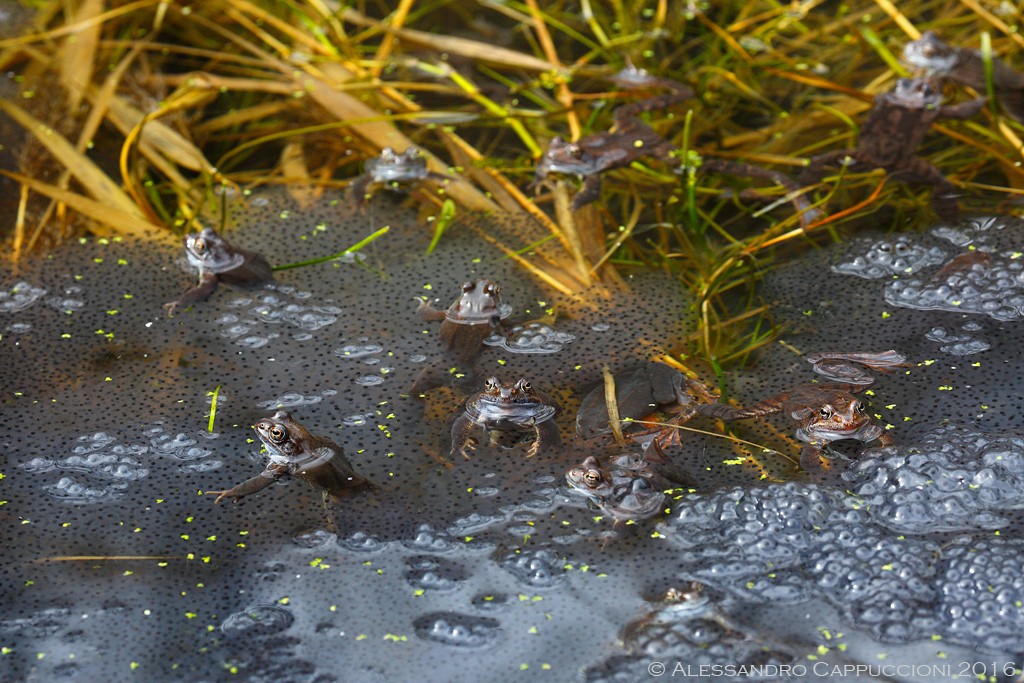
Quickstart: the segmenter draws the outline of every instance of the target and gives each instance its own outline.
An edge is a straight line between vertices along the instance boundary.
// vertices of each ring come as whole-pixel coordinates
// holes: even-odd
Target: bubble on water
[[[549,588],[560,585],[565,579],[563,563],[555,553],[547,549],[523,549],[523,550],[507,552],[499,560],[499,566],[508,572],[520,582],[532,588],[538,589]]]
[[[940,351],[953,355],[962,356],[972,355],[986,351],[991,348],[991,344],[984,340],[968,334],[955,334],[942,327],[935,327],[925,334],[925,339],[941,343]]]
[[[368,375],[359,377],[355,381],[356,384],[367,387],[380,385],[384,383],[384,377],[381,375]]]
[[[480,648],[488,646],[496,642],[501,631],[500,622],[494,619],[451,612],[441,612],[423,615],[412,622],[417,636],[423,639],[456,647],[473,648]]]
[[[593,324],[590,329],[597,332],[603,332],[607,331],[611,328],[611,324],[606,322],[599,322]]]
[[[438,557],[419,555],[406,559],[407,568],[404,573],[405,580],[415,589],[424,591],[445,592],[452,591],[469,578],[469,574],[463,565],[453,561]]]
[[[383,350],[383,346],[378,344],[366,343],[364,339],[364,343],[350,343],[337,348],[334,351],[335,355],[347,359],[356,359],[379,353]]]
[[[293,624],[294,617],[288,609],[276,604],[254,604],[242,611],[229,615],[221,625],[221,632],[230,637],[247,637],[276,634],[286,630]]]
[[[10,290],[4,291],[0,291],[0,313],[15,313],[26,309],[30,307],[37,301],[47,294],[47,290],[43,288],[34,286],[27,282],[21,281],[12,286]]]
[[[911,239],[900,236],[882,238],[862,237],[851,240],[847,245],[843,255],[832,266],[833,272],[869,279],[908,275],[927,267],[943,263],[948,256],[947,250],[935,244],[923,244],[921,238]]]
[[[25,334],[31,331],[32,327],[31,323],[12,323],[5,329],[13,334]]]
[[[486,345],[499,347],[511,352],[528,354],[539,353],[557,353],[576,339],[575,335],[557,331],[545,324],[533,322],[526,325],[516,326],[511,329],[506,336],[493,335],[483,340]]]
[[[288,409],[306,405],[311,405],[319,403],[325,398],[321,395],[303,395],[297,392],[290,392],[280,396],[275,399],[270,399],[257,403],[257,407],[263,410]]]

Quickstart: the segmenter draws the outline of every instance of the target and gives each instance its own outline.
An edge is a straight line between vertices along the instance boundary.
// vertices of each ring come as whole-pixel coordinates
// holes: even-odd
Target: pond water
[[[981,674],[1014,681],[1024,647],[1024,545],[1019,522],[1024,501],[1024,435],[1020,429],[1024,226],[1014,219],[975,219],[920,235],[866,237],[807,257],[766,277],[761,293],[788,331],[755,365],[729,376],[730,392],[744,406],[815,377],[801,354],[830,350],[901,351],[910,361],[862,394],[870,412],[895,435],[895,445],[841,456],[827,481],[810,481],[794,468],[799,449],[785,420],[772,417],[734,425],[737,434],[772,451],[687,432],[667,455],[697,475],[696,492],[676,492],[655,519],[619,525],[566,490],[565,469],[609,448],[607,441],[574,439],[575,410],[607,366],[624,371],[677,344],[690,309],[683,288],[658,272],[631,275],[624,291],[586,307],[545,292],[476,233],[515,229],[516,216],[463,217],[427,256],[431,227],[384,195],[359,214],[339,195],[300,209],[283,191],[260,190],[233,217],[229,238],[280,265],[335,253],[386,224],[391,229],[354,259],[280,271],[269,289],[219,288],[210,299],[168,318],[162,306],[194,284],[176,240],[86,240],[4,274],[0,287],[2,518],[0,680],[305,681],[478,680],[630,681],[674,675],[692,680],[948,680]],[[250,425],[280,408],[341,446],[355,469],[378,487],[334,505],[300,479],[286,480],[232,505],[207,495],[257,475],[267,463]],[[492,374],[509,383],[523,377],[558,400],[561,446],[528,459],[522,446],[481,446],[471,459],[450,456],[450,429],[466,396]],[[498,281],[520,330],[485,346],[473,374],[452,384],[436,324],[416,316],[417,298],[447,308],[465,280]],[[408,390],[426,371],[446,379],[419,399]],[[972,248],[991,256],[943,265]],[[698,417],[692,426],[715,431],[714,421]]]

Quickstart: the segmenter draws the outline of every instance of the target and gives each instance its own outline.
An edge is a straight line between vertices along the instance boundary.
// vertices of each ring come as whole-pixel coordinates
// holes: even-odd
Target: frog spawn
[[[6,510],[32,522],[10,531],[8,546],[28,559],[104,553],[164,558],[121,564],[52,562],[29,566],[33,588],[25,591],[26,569],[9,563],[1,576],[10,596],[3,632],[16,651],[0,660],[3,680],[59,675],[75,653],[75,675],[85,680],[118,677],[133,660],[151,681],[174,677],[161,653],[171,649],[195,677],[216,678],[227,666],[252,679],[363,680],[409,677],[409,660],[394,657],[395,648],[410,648],[417,671],[514,677],[525,660],[534,672],[546,664],[564,678],[585,670],[597,680],[618,664],[590,661],[595,643],[614,649],[626,615],[648,612],[637,588],[659,578],[701,577],[737,611],[759,614],[741,628],[715,612],[703,620],[633,632],[618,659],[640,667],[654,654],[704,642],[697,655],[714,662],[751,661],[750,641],[766,645],[782,662],[818,647],[815,628],[794,629],[782,647],[763,636],[785,622],[789,600],[812,600],[846,629],[896,640],[945,634],[940,650],[967,643],[987,651],[1018,650],[1019,612],[999,609],[1016,584],[1010,568],[1021,555],[1015,538],[1000,542],[956,541],[948,557],[924,558],[936,542],[919,530],[901,542],[883,512],[850,510],[828,489],[801,484],[757,488],[737,498],[731,485],[750,480],[718,440],[695,440],[685,449],[714,467],[701,494],[672,500],[670,523],[616,529],[587,509],[565,505],[558,479],[579,453],[532,459],[476,458],[449,468],[428,453],[445,455],[447,425],[461,397],[447,386],[430,393],[423,407],[398,395],[425,362],[443,357],[434,328],[410,316],[409,298],[456,290],[467,277],[495,278],[534,319],[548,298],[499,257],[489,260],[453,230],[429,259],[415,218],[374,202],[374,214],[405,234],[385,250],[367,249],[368,263],[382,263],[390,279],[378,282],[348,263],[283,271],[277,282],[312,296],[299,302],[342,309],[334,322],[314,330],[257,321],[264,345],[248,348],[220,334],[219,316],[250,309],[230,303],[253,294],[226,290],[168,321],[159,306],[180,292],[180,276],[172,268],[178,245],[140,247],[128,242],[75,245],[59,257],[80,282],[45,268],[18,279],[85,304],[68,314],[37,302],[10,316],[30,329],[0,342],[21,361],[5,368],[5,379],[25,395],[6,406],[0,441],[14,464],[4,470]],[[572,409],[609,359],[622,368],[648,359],[633,348],[635,337],[676,339],[687,309],[656,276],[638,275],[636,299],[556,324],[578,339],[557,354],[529,356],[486,347],[481,353],[482,375],[525,376],[564,392],[563,438],[572,434]],[[324,507],[318,491],[292,479],[236,505],[215,507],[197,491],[243,480],[263,466],[248,426],[267,413],[261,402],[323,397],[294,411],[304,424],[342,444],[356,469],[381,484],[384,492],[366,505]],[[897,449],[927,442],[926,422],[938,416],[1002,428],[1002,438],[1012,438],[992,391],[1015,370],[1000,362],[1017,333],[988,320],[992,345],[975,369],[953,357],[879,382],[870,408],[895,425]],[[892,309],[893,326],[878,322],[885,303],[863,280],[829,272],[819,261],[813,277],[773,272],[765,285],[782,287],[802,323],[828,317],[802,315],[813,295],[793,300],[803,281],[843,300],[841,337],[819,330],[791,340],[804,350],[899,348],[915,361],[940,353],[923,334],[938,325],[959,331],[963,314]],[[303,217],[286,200],[272,193],[244,219],[246,243],[284,263],[336,252],[376,228],[326,205]],[[148,476],[129,483],[120,497],[85,506],[57,503],[43,491],[59,474],[18,469],[35,458],[67,459],[81,435],[114,435],[111,445],[138,446]],[[757,367],[738,376],[740,403],[760,399],[800,360],[771,348]],[[862,611],[844,611],[857,595],[832,584],[866,574],[883,582]],[[815,534],[837,534],[848,522],[864,540],[825,554]],[[235,624],[267,623],[268,632],[251,638],[228,636]],[[886,557],[913,583],[910,592],[876,565]],[[954,534],[992,534],[976,514]],[[207,431],[211,391],[221,385],[213,436]],[[693,555],[682,545],[693,527],[707,544]],[[975,615],[980,601],[986,617],[954,628],[952,615]],[[85,651],[110,651],[115,645],[122,658],[85,658]],[[376,348],[359,358],[334,351],[350,346]],[[1003,510],[1003,534],[1012,535],[1016,512]],[[274,622],[266,607],[277,606],[294,618]],[[813,557],[822,568],[802,569],[793,563]],[[995,597],[982,595],[982,582],[1002,588]],[[409,258],[382,258],[400,244]],[[760,553],[780,565],[777,572],[757,561]],[[356,381],[371,374],[384,380],[372,387]],[[743,537],[730,537],[738,520],[746,521]],[[1014,470],[993,466],[997,481]],[[429,603],[409,597],[422,588]],[[462,646],[473,658],[451,657]],[[52,356],[30,355],[45,345]],[[955,384],[956,394],[933,389]],[[596,593],[606,609],[593,610]],[[974,550],[993,557],[984,565]]]

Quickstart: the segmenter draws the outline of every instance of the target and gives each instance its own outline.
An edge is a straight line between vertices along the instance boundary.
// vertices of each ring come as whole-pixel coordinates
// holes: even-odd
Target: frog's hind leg
[[[464,413],[453,424],[451,430],[452,444],[450,454],[453,456],[460,453],[465,459],[470,459],[470,452],[475,451],[478,441],[471,435],[477,423]]]
[[[848,157],[856,161],[857,157],[856,150],[849,149],[847,150],[839,150],[820,154],[813,157],[808,165],[797,177],[797,183],[802,186],[815,184],[821,180],[827,173],[830,166],[838,166],[842,161]]]
[[[602,183],[601,176],[597,173],[586,176],[579,191],[572,200],[571,207],[574,210],[578,210],[584,206],[593,202],[600,198]]]
[[[777,413],[781,410],[782,404],[778,399],[770,398],[744,409],[740,409],[723,403],[699,404],[696,409],[699,414],[729,422],[754,417]]]
[[[527,457],[532,457],[543,451],[545,451],[560,444],[560,434],[557,426],[554,420],[547,420],[533,425],[534,431],[534,439],[527,451]]]
[[[892,176],[910,184],[932,186],[932,207],[940,219],[952,222],[958,221],[960,217],[960,211],[957,198],[960,193],[956,187],[943,175],[941,171],[925,159],[918,157],[914,157],[902,168],[892,174]]]

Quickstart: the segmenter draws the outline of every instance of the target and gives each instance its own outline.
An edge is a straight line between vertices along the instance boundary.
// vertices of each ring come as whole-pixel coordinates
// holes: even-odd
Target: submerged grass
[[[0,100],[9,127],[20,129],[19,157],[0,157],[0,169],[21,188],[10,238],[15,255],[59,240],[80,215],[95,232],[141,234],[154,225],[182,232],[219,185],[286,184],[299,194],[312,185],[337,185],[359,175],[359,162],[386,148],[421,147],[431,172],[456,176],[440,193],[416,192],[417,199],[465,212],[520,211],[531,218],[515,234],[481,234],[551,288],[576,297],[622,286],[621,272],[636,268],[668,268],[694,296],[694,330],[684,351],[720,364],[740,362],[773,337],[767,302],[756,301],[751,283],[783,253],[791,253],[859,228],[922,227],[931,220],[927,191],[884,178],[883,172],[840,173],[807,192],[824,215],[802,225],[784,188],[760,186],[770,202],[744,199],[749,183],[704,172],[694,165],[698,155],[714,155],[796,174],[819,151],[852,148],[873,96],[888,89],[905,70],[897,58],[904,42],[934,29],[949,43],[1011,55],[1024,45],[1021,8],[966,0],[860,1],[825,7],[822,2],[617,0],[603,3],[461,0],[340,5],[326,0],[219,0],[201,3],[142,0],[111,8],[100,0],[42,3],[32,23],[0,41],[0,67],[18,74],[18,92]],[[600,203],[571,211],[575,180],[556,180],[536,199],[525,192],[537,160],[553,136],[574,139],[612,129],[614,107],[643,95],[619,92],[606,81],[628,58],[654,74],[689,84],[698,94],[681,107],[649,114],[648,122],[679,148],[685,171],[676,176],[662,162],[640,163],[607,174]],[[920,152],[963,190],[966,210],[1008,209],[1024,192],[1024,127],[992,108],[973,120],[936,125]],[[950,89],[948,96],[960,101],[970,95]]]

